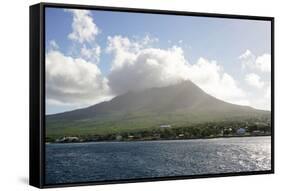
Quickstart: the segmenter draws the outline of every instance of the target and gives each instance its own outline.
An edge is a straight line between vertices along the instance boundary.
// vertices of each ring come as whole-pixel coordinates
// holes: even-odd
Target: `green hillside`
[[[110,101],[100,103],[90,107],[63,113],[46,116],[46,135],[48,142],[66,136],[73,136],[88,140],[97,138],[114,140],[116,136],[121,135],[127,137],[130,135],[139,136],[146,133],[148,137],[154,135],[163,135],[168,131],[175,133],[185,132],[185,134],[190,134],[190,131],[200,127],[197,131],[201,131],[207,129],[214,129],[207,135],[212,135],[216,133],[220,133],[222,129],[229,127],[238,128],[242,126],[257,126],[257,124],[262,124],[263,131],[269,131],[270,127],[270,112],[254,109],[250,107],[235,105],[217,99],[207,94],[197,86],[190,81],[186,81],[175,85],[159,88],[152,88],[137,92],[130,92],[116,97]],[[168,125],[169,128],[162,128],[163,125]]]

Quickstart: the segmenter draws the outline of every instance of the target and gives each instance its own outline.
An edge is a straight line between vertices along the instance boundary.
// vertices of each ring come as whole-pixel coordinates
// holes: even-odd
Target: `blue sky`
[[[203,57],[208,60],[214,60],[230,75],[246,90],[251,90],[243,83],[246,73],[251,73],[241,69],[241,61],[239,58],[246,50],[250,50],[252,54],[257,57],[266,53],[270,55],[271,39],[270,22],[265,21],[213,18],[203,17],[181,16],[150,14],[98,11],[93,10],[90,14],[96,26],[100,29],[100,33],[95,37],[95,44],[99,45],[101,49],[100,59],[98,66],[104,76],[109,74],[113,56],[105,51],[108,44],[108,37],[119,35],[132,39],[135,37],[141,38],[147,35],[153,38],[157,38],[158,42],[153,44],[153,48],[167,49],[175,45],[181,47],[184,55],[188,62],[192,64],[197,62],[199,58]],[[60,52],[67,56],[73,56],[70,50],[73,48],[73,41],[68,38],[68,34],[73,30],[72,26],[73,18],[71,13],[59,8],[46,8],[46,45],[48,48],[48,43],[53,40],[58,44]],[[62,111],[73,108],[71,107],[47,105],[47,113],[54,113]],[[259,73],[259,76],[268,82],[270,74]]]

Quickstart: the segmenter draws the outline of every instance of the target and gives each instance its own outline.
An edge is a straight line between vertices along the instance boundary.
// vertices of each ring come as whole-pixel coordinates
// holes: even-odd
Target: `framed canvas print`
[[[244,175],[265,174],[274,172],[274,18],[270,17],[233,15],[109,7],[42,3],[30,7],[30,185],[42,188],[64,186],[117,183]]]

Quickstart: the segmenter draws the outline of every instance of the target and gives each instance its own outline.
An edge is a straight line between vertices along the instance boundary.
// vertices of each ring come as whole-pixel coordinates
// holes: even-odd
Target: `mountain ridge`
[[[178,127],[189,126],[195,124],[222,121],[230,121],[234,120],[239,121],[243,120],[258,119],[270,116],[270,112],[256,109],[251,107],[232,104],[218,99],[206,93],[191,81],[185,81],[180,83],[164,87],[159,87],[151,88],[139,91],[132,91],[115,97],[109,101],[102,102],[88,107],[71,111],[46,116],[46,128],[47,136],[53,136],[57,137],[63,135],[82,135],[105,134],[123,132],[139,131],[157,128],[162,124],[168,124],[174,127]]]
[[[194,93],[194,88],[197,92],[199,91],[204,94],[204,98],[211,99],[212,99],[217,103],[219,102],[225,104],[229,104],[233,106],[243,107],[246,108],[251,109],[258,110],[260,109],[256,109],[249,106],[245,106],[234,104],[221,100],[210,95],[206,93],[200,88],[196,85],[190,81],[188,80],[189,81],[184,81],[173,85],[161,87],[155,87],[139,91],[130,91],[124,94],[115,97],[108,101],[104,101],[94,105],[69,111],[59,113],[46,115],[49,117],[74,113],[83,110],[89,110],[86,112],[94,112],[96,109],[96,107],[100,108],[105,107],[110,104],[113,104],[114,108],[114,110],[120,109],[120,107],[124,107],[124,101],[126,105],[131,104],[127,102],[132,102],[130,99],[131,96],[137,96],[137,99],[133,100],[135,103],[148,93],[152,93],[150,92],[153,91],[153,93],[147,96],[155,96],[151,99],[156,99],[155,97],[159,98],[159,95],[152,94],[156,91],[165,89],[169,90],[161,93],[168,93],[172,91],[176,88],[184,89],[184,86],[193,86],[192,88],[192,92],[190,91],[182,93],[181,96],[186,96],[186,94],[189,94],[190,99],[190,94]],[[121,100],[122,104],[119,104],[115,102],[120,102]],[[165,99],[169,96],[164,96]],[[185,97],[182,99],[184,99],[188,98],[189,97]],[[190,103],[190,100],[186,101]],[[151,101],[152,100],[148,100],[147,102]],[[266,111],[264,110],[259,110],[261,111]],[[182,106],[186,106],[188,105],[184,105]]]

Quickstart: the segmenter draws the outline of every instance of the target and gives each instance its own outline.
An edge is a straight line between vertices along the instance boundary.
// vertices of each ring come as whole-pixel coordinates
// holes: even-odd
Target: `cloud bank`
[[[245,92],[237,86],[237,82],[214,61],[210,61],[200,57],[195,64],[189,64],[184,55],[183,49],[177,45],[167,49],[151,48],[147,48],[140,43],[143,41],[132,41],[126,37],[118,36],[108,37],[108,52],[113,54],[113,58],[111,71],[108,77],[110,87],[115,94],[121,94],[131,90],[139,90],[154,87],[159,87],[171,85],[183,80],[191,80],[208,93],[220,99],[234,103],[240,103],[244,102]]]
[[[58,51],[50,51],[46,56],[46,91],[47,99],[55,101],[56,103],[67,104],[75,103],[75,104],[79,103],[83,104],[95,102],[95,99],[101,99],[101,97],[107,97],[109,92],[109,88],[107,84],[107,80],[102,74],[98,67],[94,64],[86,61],[80,58],[75,59],[69,56],[64,55]]]
[[[249,85],[260,89],[264,87],[264,82],[262,81],[261,80],[260,76],[254,73],[249,73],[251,74],[247,74],[245,78],[245,80]]]
[[[254,55],[250,50],[246,50],[244,53],[239,56],[239,60],[240,59],[242,63],[242,66],[245,70],[245,68],[253,69],[257,71],[269,73],[271,70],[271,55],[267,53],[263,54],[264,55],[258,56]]]
[[[236,104],[253,106],[257,108],[270,109],[270,81],[265,81],[262,76],[270,74],[271,68],[271,59],[270,54],[265,53],[258,56],[254,55],[249,49],[242,54],[238,58],[244,71],[247,73],[242,81],[235,78],[224,70],[223,66],[215,61],[200,57],[193,63],[189,63],[188,59],[184,56],[184,51],[181,45],[183,41],[181,40],[174,45],[169,41],[170,47],[162,48],[156,48],[158,44],[159,39],[148,35],[142,37],[132,38],[120,35],[108,36],[106,46],[102,49],[100,45],[96,41],[101,31],[95,23],[90,11],[84,10],[75,10],[69,9],[65,11],[72,15],[72,29],[66,38],[72,42],[73,51],[66,55],[60,51],[60,47],[55,40],[51,40],[46,55],[46,88],[47,102],[52,105],[69,105],[75,108],[82,106],[92,105],[101,101],[107,100],[115,96],[131,91],[137,91],[148,88],[168,86],[186,80],[190,80],[196,84],[207,93],[219,99]],[[100,69],[99,63],[102,62],[100,55],[105,54],[111,58],[110,63],[110,70],[107,75],[103,74]],[[245,90],[243,86],[245,84],[252,88],[250,92]]]
[[[108,75],[109,85],[115,94],[121,94],[131,90],[140,90],[153,87],[158,87],[167,86],[178,82],[183,79],[187,79],[185,75],[186,69],[182,49],[178,47],[174,47],[164,50],[165,49],[149,48],[145,48],[140,44],[136,42],[131,42],[128,38],[124,38],[120,36],[116,36],[108,38],[108,51],[114,55],[110,74]]]

